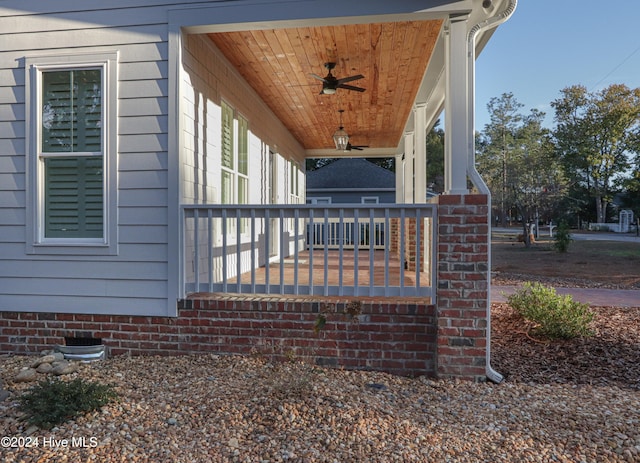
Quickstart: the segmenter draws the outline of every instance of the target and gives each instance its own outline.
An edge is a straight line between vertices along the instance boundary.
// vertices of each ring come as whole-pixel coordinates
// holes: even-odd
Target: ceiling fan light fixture
[[[336,88],[326,87],[325,86],[322,90],[322,94],[327,94],[331,95],[336,93]]]

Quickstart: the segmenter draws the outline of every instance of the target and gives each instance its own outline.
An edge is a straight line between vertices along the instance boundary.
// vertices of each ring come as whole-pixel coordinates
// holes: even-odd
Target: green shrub
[[[41,428],[47,429],[80,415],[98,409],[118,397],[111,385],[106,385],[95,382],[89,382],[79,378],[67,382],[57,379],[51,379],[47,378],[31,388],[18,398],[21,410],[26,413],[28,422]]]
[[[557,294],[554,288],[545,286],[539,283],[525,283],[524,288],[508,297],[508,303],[523,317],[537,324],[536,332],[544,336],[555,339],[559,338],[566,339],[591,336],[593,332],[589,326],[595,316],[587,304],[574,301],[570,295],[561,296]]]
[[[566,222],[562,221],[557,227],[556,232],[554,239],[554,247],[558,252],[563,253],[568,251],[569,245],[572,240],[571,236],[569,232],[569,228]]]

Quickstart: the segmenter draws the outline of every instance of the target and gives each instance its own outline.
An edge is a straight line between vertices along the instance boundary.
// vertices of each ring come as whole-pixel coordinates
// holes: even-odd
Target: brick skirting
[[[436,326],[434,306],[412,302],[384,302],[363,300],[355,304],[351,300],[341,301],[301,299],[283,299],[275,297],[229,297],[210,295],[196,296],[182,302],[177,318],[48,313],[0,312],[0,352],[33,353],[64,343],[64,337],[88,337],[101,339],[109,355],[170,355],[205,352],[260,355],[275,360],[294,358],[322,365],[352,369],[368,369],[410,376],[435,374]],[[316,333],[314,327],[320,314],[326,319],[326,324]]]

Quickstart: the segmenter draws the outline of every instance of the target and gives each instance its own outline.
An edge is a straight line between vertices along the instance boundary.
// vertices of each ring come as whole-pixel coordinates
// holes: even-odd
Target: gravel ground
[[[119,357],[81,366],[73,375],[115,385],[121,399],[98,411],[50,430],[29,429],[18,412],[15,397],[29,385],[10,381],[32,358],[13,356],[0,357],[0,374],[10,395],[0,406],[0,436],[15,437],[12,448],[0,448],[0,462],[17,462],[359,462],[640,462],[640,309],[597,308],[596,336],[592,339],[549,343],[531,336],[528,325],[505,304],[493,306],[493,366],[507,377],[502,384],[397,377],[381,373],[322,369],[297,361],[273,365],[257,357],[203,355],[174,357]],[[24,447],[37,439],[38,446]]]

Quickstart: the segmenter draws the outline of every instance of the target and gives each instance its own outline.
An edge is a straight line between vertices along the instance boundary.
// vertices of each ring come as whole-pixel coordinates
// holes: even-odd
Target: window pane
[[[45,237],[52,238],[102,238],[104,217],[103,202],[103,169],[101,156],[93,157],[60,157],[45,159]]]
[[[238,120],[238,131],[239,129],[238,138],[238,172],[244,175],[248,175],[248,121],[239,115]]]
[[[222,170],[222,179],[221,202],[223,204],[232,204],[234,199],[233,190],[233,174],[229,172]]]
[[[240,176],[237,177],[238,187],[238,204],[248,204],[248,178]],[[240,223],[241,225],[241,233],[246,233],[248,230],[248,219],[241,219]]]
[[[238,176],[238,204],[248,204],[248,179],[244,177]]]
[[[101,69],[81,70],[44,72],[42,76],[42,152],[100,152],[102,143],[102,106],[101,83]]]
[[[222,115],[222,166],[230,169],[234,169],[233,140],[233,110],[229,105],[224,102],[221,103]]]

